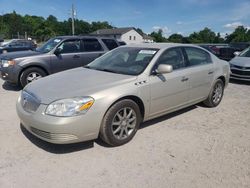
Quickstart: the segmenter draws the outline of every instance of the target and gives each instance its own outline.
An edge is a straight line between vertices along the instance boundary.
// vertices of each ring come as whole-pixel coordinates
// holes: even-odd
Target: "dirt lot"
[[[170,187],[220,187],[231,188],[250,187],[250,84],[231,83],[225,92],[224,99],[219,107],[211,109],[200,106],[194,106],[176,113],[159,118],[143,124],[133,140],[128,144],[120,147],[110,148],[98,141],[62,146],[52,145],[35,138],[21,128],[15,110],[15,103],[20,91],[16,88],[4,83],[0,80],[0,180],[0,188],[19,187],[31,188],[38,187],[116,187],[136,188],[141,187],[163,188]]]

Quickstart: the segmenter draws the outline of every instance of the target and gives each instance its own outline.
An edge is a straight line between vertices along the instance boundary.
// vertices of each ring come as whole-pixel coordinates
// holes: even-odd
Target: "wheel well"
[[[224,76],[220,76],[218,79],[222,80],[225,87],[226,80]]]
[[[119,99],[114,102],[110,107],[112,106],[119,101],[126,99],[129,99],[135,102],[139,107],[141,114],[143,120],[145,113],[145,109],[143,101],[138,97],[136,96],[132,96],[132,95],[130,96],[126,96]]]
[[[19,83],[20,81],[20,77],[22,73],[26,70],[30,68],[38,68],[43,70],[46,74],[47,75],[49,75],[48,71],[44,68],[40,66],[35,65],[31,65],[33,66],[29,66],[24,68],[20,71],[18,78]]]

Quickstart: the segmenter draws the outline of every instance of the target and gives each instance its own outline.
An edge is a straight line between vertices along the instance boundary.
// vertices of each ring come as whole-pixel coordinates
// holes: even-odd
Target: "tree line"
[[[0,16],[0,34],[2,38],[17,38],[17,34],[24,37],[25,36],[36,39],[38,41],[44,41],[54,36],[63,35],[71,35],[72,33],[71,27],[72,21],[70,17],[68,20],[58,21],[56,17],[50,14],[46,19],[44,17],[27,15],[21,16],[23,15],[17,14],[14,10],[12,13],[8,13]],[[78,35],[83,34],[87,34],[95,31],[99,29],[113,28],[107,21],[101,22],[92,22],[90,23],[79,19],[75,19],[75,34]]]
[[[166,42],[185,43],[223,43],[242,42],[250,42],[250,29],[248,29],[243,26],[239,26],[230,34],[225,34],[227,35],[223,38],[220,33],[216,33],[207,27],[200,31],[191,33],[190,35],[186,37],[181,35],[182,34],[173,34],[171,35],[167,38],[163,36],[163,32],[161,29],[157,31],[150,34],[150,36],[154,38],[156,42]]]
[[[17,14],[14,10],[12,13],[8,13],[0,16],[0,37],[5,38],[15,38],[19,35],[24,37],[25,36],[36,39],[38,42],[47,40],[52,37],[60,35],[71,35],[72,33],[71,27],[72,21],[70,17],[68,20],[60,21],[54,16],[50,15],[46,18],[39,16],[23,15]],[[223,38],[220,33],[214,33],[210,28],[205,28],[198,32],[193,32],[188,36],[184,36],[180,34],[173,34],[168,37],[165,37],[162,30],[160,29],[149,34],[153,38],[155,42],[166,42],[189,43],[219,43],[242,42],[250,42],[250,30],[242,26],[238,26],[233,33],[227,35]],[[104,29],[115,28],[106,21],[100,22],[102,21],[94,22],[90,23],[84,20],[76,19],[75,22],[75,35],[88,34],[95,31],[99,29]],[[135,29],[141,34],[145,33],[139,28]]]

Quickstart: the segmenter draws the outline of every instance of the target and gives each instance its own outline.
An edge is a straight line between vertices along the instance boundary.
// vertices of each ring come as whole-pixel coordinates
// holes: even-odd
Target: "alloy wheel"
[[[121,140],[128,138],[133,132],[135,130],[136,124],[137,119],[135,111],[132,108],[126,107],[118,111],[115,115],[112,122],[112,127],[111,125],[113,135],[118,139]]]

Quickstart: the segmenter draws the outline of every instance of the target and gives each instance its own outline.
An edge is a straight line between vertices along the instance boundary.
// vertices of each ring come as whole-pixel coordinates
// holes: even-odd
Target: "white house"
[[[136,28],[131,27],[127,27],[125,28],[121,28],[105,29],[101,29],[96,31],[90,34],[105,36],[112,37],[116,38],[118,41],[123,41],[127,44],[137,44],[145,42],[144,40],[144,36],[140,35],[135,29]]]

